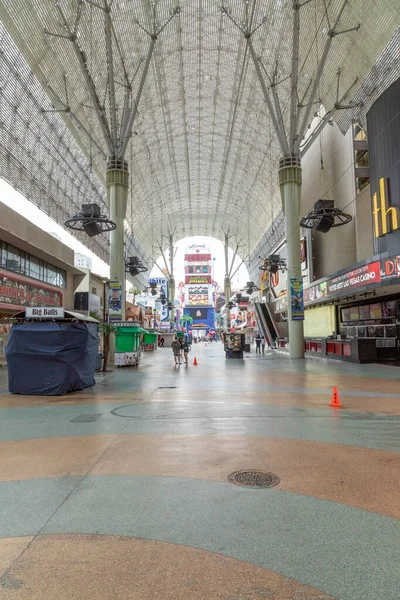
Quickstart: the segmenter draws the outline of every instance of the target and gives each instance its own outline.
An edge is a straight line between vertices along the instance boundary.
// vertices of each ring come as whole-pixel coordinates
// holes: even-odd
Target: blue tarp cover
[[[96,323],[89,323],[26,322],[13,325],[6,351],[9,381],[9,392],[28,395],[62,395],[71,391],[80,390],[95,384],[94,376],[98,351],[99,338]]]

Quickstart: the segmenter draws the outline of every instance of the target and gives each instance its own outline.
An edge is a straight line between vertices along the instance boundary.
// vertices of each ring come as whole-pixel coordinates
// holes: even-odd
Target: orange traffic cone
[[[193,365],[196,366],[198,365],[197,360],[196,356],[195,358],[194,356]]]
[[[336,386],[334,386],[333,390],[332,399],[330,405],[332,407],[342,407],[339,396],[338,391]]]

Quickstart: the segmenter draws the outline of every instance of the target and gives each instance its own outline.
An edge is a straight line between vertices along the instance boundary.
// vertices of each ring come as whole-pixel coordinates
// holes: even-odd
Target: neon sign
[[[399,229],[398,208],[393,206],[388,207],[386,202],[388,194],[387,193],[387,185],[384,178],[380,178],[379,183],[380,207],[378,207],[378,200],[376,191],[373,195],[373,209],[372,213],[374,218],[374,232],[376,238],[381,237],[395,230]],[[388,215],[391,220],[391,224],[390,231],[388,228]],[[380,227],[379,221],[381,221],[381,225]]]

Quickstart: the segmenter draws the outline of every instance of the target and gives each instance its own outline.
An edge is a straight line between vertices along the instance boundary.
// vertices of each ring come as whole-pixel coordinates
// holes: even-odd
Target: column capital
[[[113,184],[117,184],[122,185],[127,188],[129,187],[129,174],[128,163],[124,160],[116,157],[112,157],[107,160],[106,181],[106,186],[108,187]]]
[[[284,183],[293,182],[301,185],[302,181],[302,174],[301,159],[298,154],[289,154],[291,155],[286,155],[279,160],[279,183],[281,187]]]

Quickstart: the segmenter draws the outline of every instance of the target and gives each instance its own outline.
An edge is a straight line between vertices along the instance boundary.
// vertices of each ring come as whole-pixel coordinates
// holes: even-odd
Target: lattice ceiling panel
[[[282,154],[242,29],[253,30],[252,40],[269,88],[274,83],[285,129],[289,130],[292,57],[293,6],[290,0],[231,0],[224,5],[227,16],[221,9],[224,3],[216,0],[108,0],[1,0],[0,17],[53,105],[60,111],[54,118],[60,134],[68,127],[80,149],[83,163],[91,158],[99,180],[103,180],[107,155],[124,144],[123,126],[139,88],[151,42],[149,33],[164,28],[158,35],[125,155],[130,171],[130,186],[127,219],[128,237],[151,254],[153,244],[162,243],[163,236],[173,233],[176,239],[187,235],[205,234],[221,238],[228,231],[246,246],[244,253],[253,251],[281,208],[276,171],[278,160]],[[330,30],[335,28],[335,34],[315,98],[329,109],[345,95],[347,103],[355,96],[379,55],[392,37],[398,24],[398,0],[304,0],[300,12],[299,73],[297,88],[297,104],[306,104]],[[49,177],[47,194],[54,198],[56,183]],[[85,70],[90,76],[96,99],[89,92]],[[314,110],[307,119],[302,106],[298,119],[311,121]],[[116,144],[111,151],[106,138],[115,138]],[[111,21],[107,21],[104,6],[110,6]],[[126,94],[131,84],[132,95]]]

